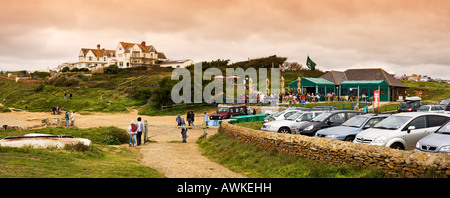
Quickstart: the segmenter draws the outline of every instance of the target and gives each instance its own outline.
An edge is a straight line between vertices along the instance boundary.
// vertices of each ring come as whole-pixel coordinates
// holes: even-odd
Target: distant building
[[[349,69],[345,71],[331,71],[318,78],[301,78],[301,89],[303,93],[314,93],[314,95],[320,94],[322,96],[334,93],[335,96],[354,97],[362,98],[364,96],[370,99],[372,97],[375,90],[379,90],[380,94],[380,101],[400,101],[405,99],[407,86],[381,68],[370,68],[368,69]],[[296,81],[289,83],[289,89],[296,92],[298,85]]]
[[[171,60],[160,63],[160,67],[165,67],[180,68],[184,68],[190,65],[194,64],[194,61],[190,59],[186,59],[184,60]]]
[[[97,45],[97,48],[81,48],[81,49],[78,55],[78,62],[70,63],[63,63],[56,68],[60,71],[63,67],[69,67],[70,69],[77,68],[81,69],[82,68],[94,69],[107,67],[111,65],[116,65],[120,68],[126,68],[142,66],[150,66],[157,65],[167,60],[164,52],[158,52],[153,45],[146,45],[146,41],[144,41],[140,43],[119,42],[115,50],[109,50],[102,48],[100,44]]]

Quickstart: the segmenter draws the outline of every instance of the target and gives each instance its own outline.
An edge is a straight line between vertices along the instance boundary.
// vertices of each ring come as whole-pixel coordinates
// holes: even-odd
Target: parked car
[[[425,105],[421,102],[421,98],[419,97],[407,97],[405,100],[405,102],[401,103],[398,109],[398,112],[416,112],[420,106]]]
[[[332,111],[324,112],[311,120],[311,121],[302,125],[297,128],[296,133],[297,134],[305,135],[310,136],[314,136],[318,130],[326,128],[340,125],[349,119],[357,115],[360,115],[365,113],[360,111],[346,110],[335,110],[337,111]]]
[[[409,113],[395,114],[381,121],[373,127],[359,133],[354,140],[355,143],[364,143],[376,145],[385,146],[396,149],[406,150],[410,150],[414,149],[416,144],[420,139],[433,132],[450,119],[450,115],[446,114],[415,112],[411,112]]]
[[[210,120],[218,120],[227,119],[234,116],[247,115],[248,115],[246,105],[238,105],[234,106],[223,106],[218,108],[216,114],[213,114],[209,116],[210,118]]]
[[[298,110],[292,109],[293,110],[288,109],[276,113],[266,117],[263,119],[262,124],[274,121],[280,120],[284,120],[288,117],[294,114],[295,113],[299,112],[302,110]]]
[[[424,112],[428,112],[443,113],[445,109],[445,107],[441,105],[424,105],[420,106],[417,110],[417,111]]]
[[[450,105],[450,98],[446,98],[444,99],[441,101],[440,101],[439,105],[446,107],[446,106]]]
[[[417,142],[415,150],[421,151],[424,152],[435,152],[433,153],[441,152],[445,153],[450,154],[450,121],[449,121],[441,127],[435,132],[421,139]]]
[[[362,115],[354,116],[345,122],[340,126],[331,127],[317,131],[316,136],[319,137],[334,139],[346,141],[353,141],[358,133],[369,128],[373,126],[382,120],[390,116],[390,114],[364,114]]]
[[[447,105],[444,111],[445,114],[450,114],[450,104],[448,105]]]
[[[312,107],[312,109],[316,109],[329,110],[338,110],[338,108],[334,106],[316,106]]]
[[[279,120],[266,123],[262,125],[261,130],[266,131],[275,132],[286,133],[290,133],[294,132],[297,127],[298,126],[309,121],[318,115],[322,113],[322,111],[300,111],[290,116],[284,120]]]

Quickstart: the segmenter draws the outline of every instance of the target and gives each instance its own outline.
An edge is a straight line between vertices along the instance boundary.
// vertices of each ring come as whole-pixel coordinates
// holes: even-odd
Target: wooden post
[[[147,120],[144,120],[145,131],[144,134],[144,145],[146,143],[148,136],[148,124]]]

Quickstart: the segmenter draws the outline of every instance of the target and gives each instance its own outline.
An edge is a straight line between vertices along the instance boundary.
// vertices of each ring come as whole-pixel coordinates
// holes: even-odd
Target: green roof
[[[319,85],[332,86],[336,85],[335,84],[329,81],[322,78],[301,78],[301,86],[307,87]],[[289,87],[297,87],[298,80],[292,81],[294,82],[289,83]]]

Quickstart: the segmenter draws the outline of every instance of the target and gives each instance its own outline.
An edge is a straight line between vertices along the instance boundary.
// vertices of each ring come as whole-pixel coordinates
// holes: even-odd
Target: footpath
[[[149,137],[153,142],[147,143],[133,149],[133,152],[138,151],[142,154],[141,163],[154,169],[162,173],[169,178],[240,178],[245,176],[231,171],[225,167],[217,163],[210,160],[201,154],[196,141],[203,133],[203,129],[189,129],[187,134],[188,136],[187,143],[181,143],[181,130],[175,128],[176,124],[175,120],[176,116],[144,116],[138,115],[136,109],[128,113],[89,113],[82,115],[77,112],[75,124],[78,127],[83,128],[107,126],[114,126],[125,129],[129,126],[131,120],[136,121],[138,117],[142,117],[142,120],[147,120],[150,126],[149,130],[150,132]],[[6,123],[11,126],[18,126],[25,128],[41,125],[41,120],[47,118],[51,120],[56,116],[46,112],[35,112],[14,111],[7,113],[0,113],[0,123]],[[207,130],[208,136],[217,133],[217,128],[211,128]],[[196,124],[200,125],[202,117],[196,117]]]

